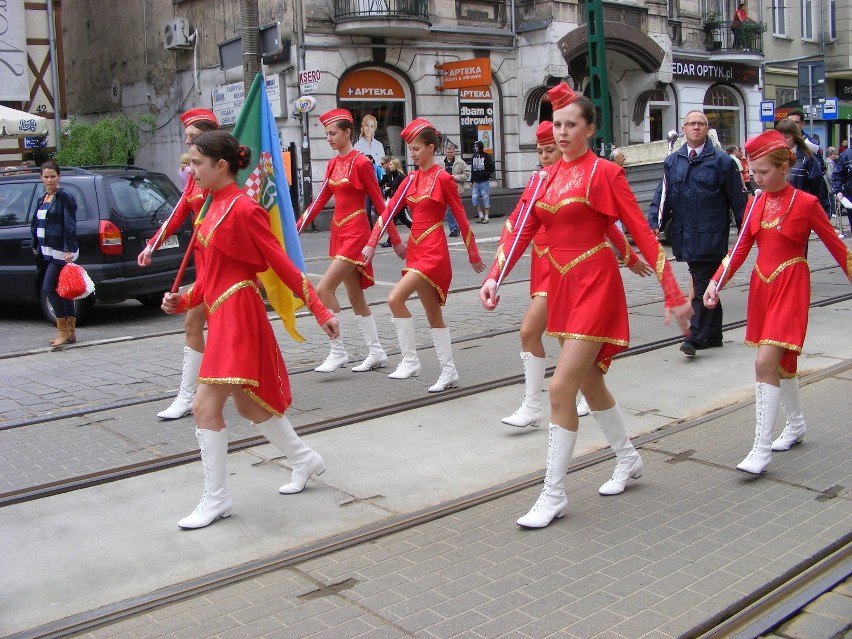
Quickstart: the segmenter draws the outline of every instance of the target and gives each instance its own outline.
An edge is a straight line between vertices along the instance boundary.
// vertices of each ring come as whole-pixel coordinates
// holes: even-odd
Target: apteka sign
[[[434,65],[441,73],[441,83],[437,88],[438,90],[455,89],[470,87],[489,87],[491,82],[490,58],[477,58]]]

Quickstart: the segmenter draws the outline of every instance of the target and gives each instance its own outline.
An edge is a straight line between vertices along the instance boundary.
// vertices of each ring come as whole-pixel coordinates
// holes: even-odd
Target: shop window
[[[717,86],[710,89],[705,96],[704,105],[704,111],[711,128],[715,129],[720,144],[723,149],[731,145],[741,146],[742,142],[740,138],[740,115],[741,111],[738,99],[732,90],[724,86]]]

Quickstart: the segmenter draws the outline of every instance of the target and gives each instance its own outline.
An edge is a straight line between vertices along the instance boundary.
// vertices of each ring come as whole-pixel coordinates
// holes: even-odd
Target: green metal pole
[[[593,144],[595,152],[603,156],[611,149],[613,139],[611,127],[612,118],[608,86],[607,67],[605,43],[603,5],[602,0],[586,0],[586,18],[590,83],[590,96],[597,113],[597,126]]]

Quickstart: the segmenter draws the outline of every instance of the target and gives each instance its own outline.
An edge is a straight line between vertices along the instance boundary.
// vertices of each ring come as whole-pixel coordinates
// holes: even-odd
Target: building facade
[[[282,143],[295,145],[306,184],[318,185],[331,153],[316,115],[339,106],[352,110],[358,129],[366,115],[376,119],[372,140],[369,125],[359,147],[407,159],[398,133],[411,118],[426,117],[468,158],[477,139],[493,154],[497,168],[496,185],[520,188],[535,165],[534,132],[539,121],[551,115],[545,91],[564,79],[578,92],[589,92],[586,3],[574,0],[259,0],[259,26],[276,28],[282,45],[265,56],[264,71],[273,93]],[[90,0],[65,0],[64,34],[70,110],[85,119],[120,110],[130,115],[153,113],[158,127],[137,158],[137,162],[172,175],[184,148],[178,113],[193,107],[219,108],[218,113],[232,116],[238,108],[242,67],[220,64],[221,47],[240,35],[240,0],[143,0],[129,4]],[[775,91],[768,83],[788,81],[765,57],[765,49],[787,43],[786,36],[753,28],[746,34],[731,29],[736,0],[605,0],[603,4],[609,95],[614,145],[625,146],[664,140],[669,129],[679,130],[684,115],[693,108],[706,111],[723,144],[738,144],[763,129],[759,104]],[[483,83],[448,89],[455,73],[481,74]],[[318,103],[312,114],[294,113],[295,100],[309,93]],[[766,19],[756,0],[749,1],[748,10],[757,25]],[[849,24],[848,8],[838,8],[837,23]],[[848,38],[848,29],[837,29],[836,44]]]

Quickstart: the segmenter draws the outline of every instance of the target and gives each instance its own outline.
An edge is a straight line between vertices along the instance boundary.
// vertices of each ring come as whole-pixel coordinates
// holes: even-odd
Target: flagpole
[[[519,215],[519,223],[516,229],[515,236],[513,243],[500,274],[498,277],[495,288],[495,295],[507,273],[507,267],[516,248],[531,209],[535,202],[541,186],[547,177],[547,172],[542,170],[538,172],[539,181],[530,200],[526,202]]]
[[[196,241],[199,226],[195,226],[186,252],[184,256],[173,285],[170,292],[174,294],[178,292],[182,280],[188,265],[189,259],[193,252]]]
[[[725,276],[729,269],[731,258],[735,253],[740,243],[746,229],[752,213],[758,199],[758,197],[754,197],[751,206],[745,219],[741,227],[741,230],[733,248],[730,253],[726,264],[721,275],[716,289],[717,293],[722,289],[725,283]]]
[[[156,250],[170,221],[171,221],[181,203],[185,201],[186,196],[186,192],[183,192],[178,202],[175,206],[172,212],[166,220],[161,226],[160,229],[155,237],[155,241],[153,245],[152,250]]]

